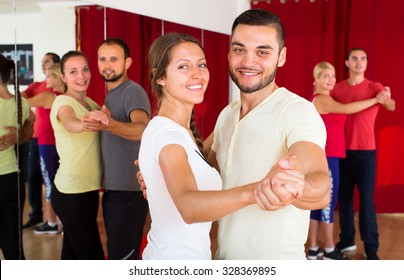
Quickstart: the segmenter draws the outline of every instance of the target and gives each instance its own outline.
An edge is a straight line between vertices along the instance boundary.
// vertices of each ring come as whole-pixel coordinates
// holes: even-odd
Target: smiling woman
[[[66,93],[55,98],[51,111],[51,122],[55,134],[57,151],[60,158],[60,165],[55,177],[55,186],[52,190],[52,205],[64,228],[63,245],[61,258],[77,260],[92,259],[104,259],[104,254],[101,242],[96,218],[97,218],[99,199],[99,190],[101,186],[101,169],[100,138],[98,132],[86,132],[82,123],[82,118],[94,109],[100,109],[99,105],[85,95],[91,78],[87,57],[83,53],[76,51],[70,51],[64,55],[60,62],[61,68],[61,78],[66,84]]]
[[[190,211],[196,201],[184,199],[190,191],[206,190],[221,190],[221,181],[219,173],[207,164],[203,158],[204,153],[203,146],[193,122],[193,107],[202,101],[209,79],[209,74],[202,46],[196,39],[186,34],[168,33],[155,40],[150,49],[149,56],[149,75],[152,87],[157,96],[160,107],[158,115],[152,119],[143,134],[141,147],[139,152],[140,168],[148,185],[148,198],[151,217],[153,221],[149,236],[149,242],[143,254],[143,259],[211,259],[209,234],[211,223],[206,219],[195,218],[194,211]],[[196,167],[198,174],[192,172]],[[166,248],[163,252],[160,248]]]

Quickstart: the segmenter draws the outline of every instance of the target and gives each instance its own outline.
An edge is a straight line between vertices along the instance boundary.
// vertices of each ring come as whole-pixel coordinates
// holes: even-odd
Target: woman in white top
[[[215,168],[205,161],[205,152],[194,123],[193,114],[194,105],[202,102],[210,78],[203,48],[195,38],[185,34],[169,33],[158,38],[153,42],[149,52],[149,76],[153,90],[157,95],[159,106],[158,115],[152,119],[143,134],[139,157],[140,170],[147,187],[147,194],[152,222],[147,245],[143,253],[143,259],[211,259],[209,231],[211,227],[211,222],[246,206],[257,203],[258,192],[261,193],[262,181],[221,192],[222,186],[221,177]],[[296,182],[295,188],[302,187],[303,177],[299,171],[290,169],[290,180]]]

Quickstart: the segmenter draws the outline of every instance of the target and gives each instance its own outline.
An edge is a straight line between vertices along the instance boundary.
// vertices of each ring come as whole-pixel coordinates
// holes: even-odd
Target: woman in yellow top
[[[105,259],[99,233],[97,221],[97,216],[99,201],[99,190],[101,186],[101,175],[100,138],[98,132],[85,132],[81,121],[90,111],[101,108],[95,102],[85,95],[90,82],[91,76],[87,58],[83,53],[76,51],[70,51],[64,55],[61,61],[61,77],[66,85],[65,94],[56,97],[51,110],[51,122],[55,133],[56,145],[60,164],[55,177],[55,184],[56,188],[52,190],[51,197],[52,205],[64,228],[62,259],[75,259],[79,260],[90,259]]]
[[[15,69],[13,61],[7,59],[0,53],[0,154],[0,248],[2,251],[5,259],[25,259],[22,246],[22,211],[25,195],[24,184],[19,178],[19,168],[14,147],[17,143],[20,144],[31,138],[33,131],[33,125],[35,118],[26,99],[20,97],[17,82],[14,78],[15,96],[8,90],[7,85]],[[19,133],[17,133],[16,126],[18,126]]]

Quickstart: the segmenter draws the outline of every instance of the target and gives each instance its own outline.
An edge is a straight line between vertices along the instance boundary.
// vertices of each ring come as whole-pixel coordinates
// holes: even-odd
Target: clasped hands
[[[259,182],[254,194],[257,203],[262,210],[276,210],[292,203],[294,199],[298,199],[302,197],[305,183],[305,175],[300,170],[300,165],[295,155],[292,155],[281,158],[271,169],[265,178]]]
[[[91,111],[83,117],[81,121],[84,131],[90,132],[94,132],[103,130],[109,125],[111,118],[111,114],[110,112],[104,104],[101,109],[102,110],[95,110]]]
[[[381,104],[385,104],[391,99],[391,95],[390,88],[386,86],[384,90],[377,94],[376,98],[377,102]]]

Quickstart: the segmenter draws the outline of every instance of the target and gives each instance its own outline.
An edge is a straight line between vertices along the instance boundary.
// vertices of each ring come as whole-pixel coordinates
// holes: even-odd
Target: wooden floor
[[[398,214],[377,214],[379,230],[379,235],[380,246],[378,254],[381,259],[386,260],[404,260],[404,213]],[[47,235],[39,236],[34,234],[32,229],[23,231],[23,240],[25,256],[29,260],[56,260],[60,258],[62,243],[62,234],[52,235]],[[356,239],[357,251],[347,255],[349,257],[355,260],[364,260],[364,253],[363,244],[360,240],[359,231],[357,227],[358,222],[356,217],[356,222],[357,234]],[[105,246],[106,242],[106,238],[101,208],[98,216],[98,220],[102,242],[104,247],[104,252],[107,252]],[[212,243],[212,250],[216,249],[216,225],[214,224],[211,235]],[[338,240],[338,213],[337,211],[334,234],[336,242]],[[24,218],[24,222],[26,222],[30,208],[26,203]],[[146,234],[150,226],[150,220],[148,217],[144,231]],[[0,250],[0,260],[4,259]],[[102,194],[100,193],[100,201]]]

